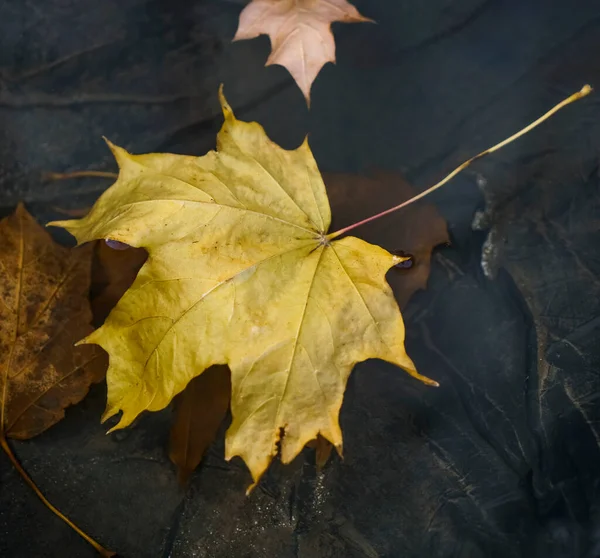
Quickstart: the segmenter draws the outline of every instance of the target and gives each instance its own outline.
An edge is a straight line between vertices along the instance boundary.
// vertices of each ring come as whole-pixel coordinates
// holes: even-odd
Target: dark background
[[[186,491],[181,490],[165,449],[171,411],[142,416],[135,426],[108,436],[99,422],[106,389],[100,385],[58,425],[34,440],[13,445],[22,462],[51,501],[103,544],[126,557],[431,558],[600,557],[600,411],[597,404],[600,366],[600,195],[598,169],[600,122],[598,93],[565,109],[536,131],[466,171],[431,199],[447,220],[453,245],[435,251],[428,289],[414,296],[406,309],[408,348],[420,371],[442,383],[437,391],[419,384],[397,369],[378,360],[360,364],[351,376],[342,413],[345,459],[334,458],[322,474],[315,471],[314,453],[307,449],[291,466],[274,465],[250,498],[243,494],[251,478],[241,462],[224,463],[222,442],[216,444]],[[5,215],[22,199],[41,222],[62,216],[53,209],[89,207],[108,183],[97,179],[46,183],[43,172],[115,168],[101,135],[135,152],[164,151],[201,155],[213,147],[221,120],[216,91],[220,82],[239,118],[261,122],[273,140],[291,149],[308,133],[318,163],[323,171],[358,173],[376,169],[399,172],[421,190],[467,158],[511,134],[586,83],[600,87],[600,3],[596,0],[354,0],[359,10],[379,24],[334,25],[339,63],[325,67],[314,84],[311,112],[284,68],[263,68],[270,48],[267,37],[231,44],[244,0],[1,0],[0,5],[0,207]],[[0,455],[0,557],[93,557],[91,548],[42,506],[5,459]],[[385,248],[398,250],[392,234],[377,240]],[[390,205],[403,201],[390,192]]]

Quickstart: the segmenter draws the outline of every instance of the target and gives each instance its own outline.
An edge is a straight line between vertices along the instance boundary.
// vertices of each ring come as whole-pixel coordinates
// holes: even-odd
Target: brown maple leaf
[[[7,437],[22,439],[30,438],[42,432],[63,418],[65,408],[80,401],[86,394],[91,383],[103,380],[106,370],[106,355],[97,348],[87,346],[73,347],[83,333],[91,333],[91,313],[87,297],[90,279],[91,247],[69,249],[55,244],[48,233],[33,219],[23,206],[19,205],[15,213],[0,222],[0,283],[2,291],[0,307],[0,404],[2,411],[1,427]]]
[[[191,474],[200,463],[209,445],[214,441],[220,426],[228,411],[231,393],[231,386],[230,373],[227,366],[214,366],[190,381],[183,392],[174,398],[175,410],[170,434],[169,449],[169,456],[172,462],[178,467],[180,484],[185,484]]]
[[[335,44],[330,24],[337,21],[346,23],[373,22],[368,18],[364,17],[350,4],[345,0],[253,0],[241,13],[237,32],[234,41],[254,38],[264,33],[270,36],[272,50],[266,65],[277,64],[286,67],[302,91],[309,105],[310,103],[310,90],[313,82],[323,66],[328,62],[335,63]]]
[[[48,501],[19,462],[6,438],[26,439],[36,436],[62,419],[67,407],[80,401],[87,393],[91,383],[101,381],[105,376],[107,364],[106,354],[96,347],[87,346],[73,347],[83,334],[91,332],[91,312],[88,301],[91,261],[91,246],[73,249],[62,247],[54,243],[49,235],[20,204],[13,215],[0,221],[0,369],[0,445],[20,475],[47,507],[93,546],[99,554],[106,557],[114,555],[81,530]]]

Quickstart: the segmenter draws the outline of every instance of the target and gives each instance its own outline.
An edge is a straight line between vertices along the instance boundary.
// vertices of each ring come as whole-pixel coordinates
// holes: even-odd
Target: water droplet
[[[414,267],[415,261],[414,256],[405,252],[401,250],[392,251],[392,254],[406,259],[398,263],[394,267],[401,270],[410,269]]]
[[[119,241],[109,239],[105,239],[105,243],[111,248],[117,250],[125,250],[130,248],[131,247],[127,244]]]

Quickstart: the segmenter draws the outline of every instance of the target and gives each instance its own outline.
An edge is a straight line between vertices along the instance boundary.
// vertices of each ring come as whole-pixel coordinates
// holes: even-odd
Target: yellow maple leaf
[[[121,169],[117,182],[102,195],[84,219],[50,223],[68,229],[80,243],[104,237],[147,249],[149,256],[133,284],[107,318],[106,323],[83,341],[100,345],[109,353],[107,418],[123,411],[116,429],[129,425],[142,410],[159,411],[196,376],[213,364],[228,364],[232,373],[232,423],[226,435],[226,459],[241,455],[257,482],[276,453],[279,442],[283,462],[289,462],[319,433],[341,452],[342,438],[338,417],[348,376],[356,362],[377,357],[398,365],[418,379],[432,385],[436,383],[418,374],[404,347],[405,330],[399,308],[384,277],[389,268],[404,259],[351,236],[333,241],[327,237],[331,213],[322,178],[306,140],[297,150],[286,151],[269,140],[260,124],[238,121],[221,93],[225,122],[218,136],[218,150],[199,157],[164,154],[131,155],[121,148],[110,145]]]
[[[269,35],[272,49],[266,65],[276,64],[286,67],[304,94],[306,100],[310,105],[310,90],[313,82],[323,66],[329,62],[335,63],[335,43],[330,27],[333,22],[355,23],[362,22],[372,22],[372,20],[363,16],[347,0],[253,0],[240,14],[239,26],[233,41],[251,39],[263,34]]]
[[[418,374],[404,347],[404,324],[385,275],[389,268],[405,259],[356,238],[339,236],[409,205],[443,186],[475,161],[520,138],[566,106],[592,93],[592,87],[587,84],[518,132],[465,161],[437,183],[404,202],[329,234],[330,210],[323,182],[306,140],[297,150],[286,151],[269,140],[260,124],[237,121],[220,91],[225,122],[217,138],[217,149],[202,157],[155,154],[134,156],[111,144],[120,169],[117,182],[105,192],[84,219],[49,223],[66,228],[81,242],[102,238],[147,249],[149,256],[134,282],[101,327],[81,342],[99,344],[109,353],[108,404],[104,419],[123,411],[116,429],[129,425],[142,410],[160,410],[195,377],[214,364],[228,364],[232,374],[232,424],[226,435],[226,459],[241,455],[257,483],[280,446],[283,463],[291,461],[309,441],[327,439],[341,454],[342,440],[338,417],[348,376],[356,363],[374,356],[396,364],[430,386],[438,383]]]

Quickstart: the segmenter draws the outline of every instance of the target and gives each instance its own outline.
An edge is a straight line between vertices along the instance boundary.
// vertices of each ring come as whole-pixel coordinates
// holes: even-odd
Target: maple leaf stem
[[[559,103],[543,115],[510,137],[472,157],[460,165],[440,181],[422,192],[396,206],[343,228],[326,236],[329,241],[358,227],[387,215],[407,206],[437,190],[448,182],[458,174],[469,166],[475,161],[502,148],[530,131],[549,118],[564,107],[590,94],[593,90],[590,85],[585,84],[581,90],[573,94]]]
[[[100,556],[107,558],[116,556],[116,553],[106,549],[79,528],[67,517],[54,506],[50,503],[37,486],[33,480],[23,468],[11,448],[6,437],[3,424],[0,427],[0,445],[17,471],[26,483],[35,493],[47,508],[57,516],[76,532],[92,546],[98,552]]]
[[[54,181],[89,177],[108,178],[115,179],[118,177],[118,173],[100,171],[87,170],[89,171],[76,171],[68,173],[49,172],[44,174],[44,178],[49,181]]]

